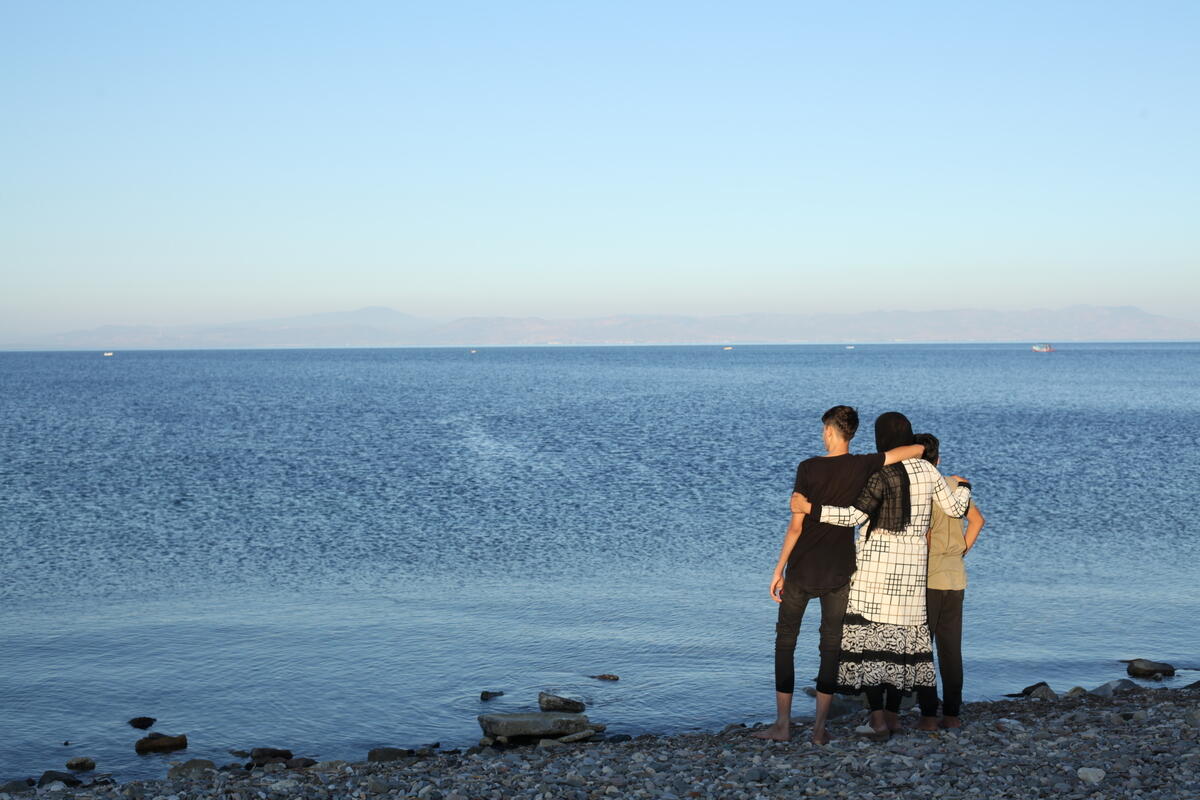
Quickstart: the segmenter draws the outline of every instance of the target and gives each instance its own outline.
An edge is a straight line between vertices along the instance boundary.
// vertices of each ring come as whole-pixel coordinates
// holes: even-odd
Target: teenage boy
[[[820,642],[820,666],[817,679],[816,716],[810,741],[823,745],[831,739],[825,726],[836,685],[843,619],[847,603],[850,578],[855,569],[854,527],[835,526],[795,513],[791,517],[769,590],[779,606],[775,643],[776,721],[753,736],[785,742],[790,739],[790,719],[795,680],[794,652],[802,618],[809,600],[818,597],[821,605]],[[805,460],[797,466],[794,489],[815,503],[848,506],[856,501],[870,475],[887,464],[920,457],[924,449],[918,444],[866,455],[849,454],[849,444],[857,430],[860,418],[853,407],[841,405],[829,409],[821,417],[826,455]]]

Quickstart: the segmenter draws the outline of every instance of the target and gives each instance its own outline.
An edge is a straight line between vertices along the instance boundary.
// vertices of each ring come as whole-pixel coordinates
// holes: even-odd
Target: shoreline
[[[1200,797],[1200,681],[1180,688],[1128,686],[1116,681],[1089,692],[1079,689],[1060,697],[1032,696],[964,703],[962,729],[926,733],[913,730],[915,711],[902,713],[907,730],[884,742],[868,741],[853,732],[866,713],[848,712],[829,722],[834,741],[823,747],[807,742],[806,718],[793,718],[792,742],[778,743],[751,738],[750,732],[766,725],[729,724],[720,732],[641,735],[628,740],[565,744],[552,740],[521,747],[472,747],[464,751],[381,749],[372,753],[385,761],[328,761],[292,768],[275,762],[249,770],[220,770],[178,751],[171,779],[103,782],[71,788],[52,780],[17,791],[12,780],[0,790],[0,800],[72,795],[80,800],[211,800],[374,798],[417,798],[421,800],[506,800],[510,798],[586,800],[603,797],[670,798],[723,798],[794,797],[800,794],[897,798],[917,793],[927,796],[1009,798],[1054,797],[1059,800],[1136,796],[1169,800]]]

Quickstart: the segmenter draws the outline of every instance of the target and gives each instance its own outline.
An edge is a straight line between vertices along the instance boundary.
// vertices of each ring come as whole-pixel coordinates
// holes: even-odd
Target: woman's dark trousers
[[[775,660],[776,691],[792,695],[795,686],[794,653],[803,615],[810,599],[819,597],[821,606],[820,641],[819,645],[820,663],[816,687],[818,691],[831,694],[835,692],[841,644],[843,619],[848,600],[849,584],[833,589],[807,589],[785,581],[776,627]]]
[[[942,711],[945,716],[959,716],[962,697],[963,679],[963,666],[961,649],[964,590],[947,590],[927,589],[927,613],[930,632],[936,646],[938,667],[942,684]],[[939,701],[936,687],[918,687],[917,694],[922,716],[932,717],[937,715]]]

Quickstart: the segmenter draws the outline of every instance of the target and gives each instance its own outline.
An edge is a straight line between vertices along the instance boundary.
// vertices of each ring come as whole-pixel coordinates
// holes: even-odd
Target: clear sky
[[[418,314],[582,316],[628,313],[718,314],[763,311],[1052,307],[1077,303],[1130,306],[1200,320],[1200,2],[1180,2],[661,2],[156,2],[0,0],[0,338],[109,324],[218,322],[383,305]]]

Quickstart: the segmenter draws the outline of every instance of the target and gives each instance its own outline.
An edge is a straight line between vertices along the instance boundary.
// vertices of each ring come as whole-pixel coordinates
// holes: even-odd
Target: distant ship
[[[734,349],[732,346],[727,346],[723,347],[723,350],[728,351]]]
[[[848,345],[844,348],[850,350],[855,349],[855,346],[853,345]]]
[[[1047,343],[1040,343],[1032,346],[1032,351],[1034,352],[1043,353],[1054,352],[1054,349],[1052,345]]]
[[[115,354],[109,350],[108,352],[104,352],[103,355],[105,357],[111,357]]]

